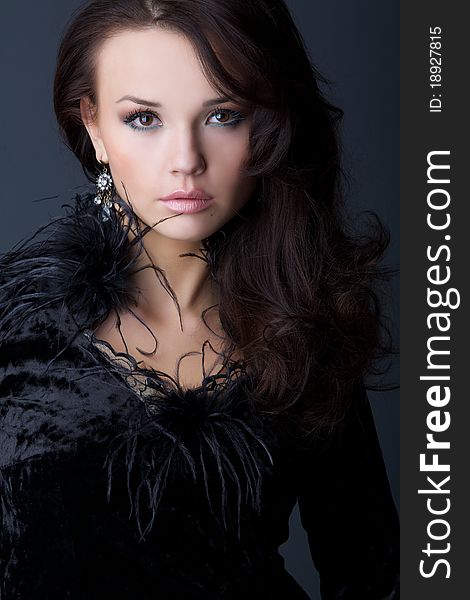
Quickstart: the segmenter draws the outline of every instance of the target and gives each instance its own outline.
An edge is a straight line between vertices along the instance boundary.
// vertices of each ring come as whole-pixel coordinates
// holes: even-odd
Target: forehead
[[[96,73],[97,94],[101,100],[116,100],[126,94],[157,100],[164,104],[177,98],[186,97],[199,101],[199,96],[207,97],[213,89],[204,76],[193,48],[189,40],[180,33],[163,30],[155,27],[143,30],[119,32],[105,41],[98,51]]]

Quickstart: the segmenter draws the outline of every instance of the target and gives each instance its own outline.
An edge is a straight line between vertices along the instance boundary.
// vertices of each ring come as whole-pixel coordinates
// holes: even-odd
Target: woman
[[[308,598],[286,569],[277,548],[288,538],[288,518],[297,500],[314,562],[320,573],[322,598],[398,599],[398,521],[363,380],[383,346],[375,282],[387,274],[377,266],[388,241],[380,224],[368,240],[352,237],[342,216],[336,120],[342,113],[323,98],[299,34],[282,0],[93,0],[75,14],[60,46],[54,89],[55,112],[65,139],[97,191],[75,197],[73,206],[23,244],[0,259],[1,469],[0,589],[4,598],[176,598]]]

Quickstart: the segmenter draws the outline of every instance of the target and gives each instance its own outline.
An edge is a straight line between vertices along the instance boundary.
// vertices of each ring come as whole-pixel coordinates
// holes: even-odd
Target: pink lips
[[[213,199],[214,198],[202,190],[196,189],[190,190],[188,193],[181,189],[173,192],[167,196],[160,198],[160,201],[164,203],[169,209],[176,212],[193,213],[198,212],[206,208],[210,204]]]

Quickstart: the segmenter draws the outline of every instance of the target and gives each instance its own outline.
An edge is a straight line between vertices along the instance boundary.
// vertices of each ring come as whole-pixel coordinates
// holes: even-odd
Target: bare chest
[[[111,345],[115,353],[123,352],[133,357],[140,368],[151,369],[167,374],[185,388],[194,388],[200,386],[204,378],[222,371],[224,366],[222,353],[223,347],[223,331],[213,323],[209,324],[213,332],[202,322],[187,323],[183,331],[173,323],[161,323],[155,326],[141,324],[133,317],[121,316],[121,321],[118,328],[115,314],[110,314],[107,319],[94,329],[95,337]],[[236,355],[231,359],[239,359]]]

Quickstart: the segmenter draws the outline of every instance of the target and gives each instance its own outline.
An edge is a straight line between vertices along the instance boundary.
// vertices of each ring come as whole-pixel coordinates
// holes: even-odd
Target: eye
[[[155,129],[161,126],[151,126],[157,118],[159,120],[156,114],[149,110],[134,110],[129,113],[125,116],[124,121],[127,124],[132,128],[138,130]],[[134,123],[137,120],[138,124]]]
[[[124,118],[124,122],[132,128],[139,131],[150,130],[154,130],[162,127],[162,125],[154,125],[155,121],[157,120],[161,122],[158,116],[152,111],[148,109],[142,110],[140,109],[129,112]],[[211,123],[217,127],[234,127],[244,120],[245,116],[235,110],[220,107],[216,107],[213,112],[209,115],[209,119],[216,118],[216,122]]]
[[[245,117],[239,112],[235,110],[230,109],[226,109],[218,107],[211,113],[210,117],[215,117],[218,119],[215,125],[224,127],[227,126],[235,126],[242,121]],[[232,120],[223,119],[228,116],[228,117],[232,117]],[[222,116],[222,122],[220,119]]]

